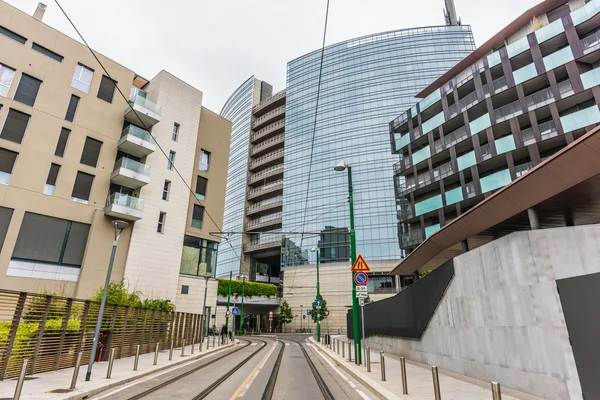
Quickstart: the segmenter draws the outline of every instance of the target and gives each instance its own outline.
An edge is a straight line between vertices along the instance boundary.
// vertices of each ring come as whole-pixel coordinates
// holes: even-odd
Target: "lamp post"
[[[348,179],[348,197],[350,217],[350,229],[351,251],[351,256],[352,266],[355,262],[357,257],[354,221],[353,191],[351,166],[346,164],[344,160],[343,160],[334,167],[334,171],[343,171],[347,169]],[[356,357],[355,356],[356,364],[362,364],[362,356],[360,336],[360,324],[359,319],[360,317],[358,300],[356,296],[356,285],[354,278],[355,273],[352,273],[352,296],[354,344]]]
[[[316,257],[317,279],[317,293],[316,297],[318,301],[320,298],[320,284],[319,261],[319,250],[316,246],[311,249],[312,252],[316,252]],[[321,340],[321,323],[320,325],[321,317],[321,309],[317,307],[317,341],[320,342]]]
[[[240,318],[239,335],[242,335],[244,320],[244,290],[246,275],[242,275],[237,277],[242,279],[242,300]]]
[[[230,303],[232,284],[232,271],[230,271],[229,281],[228,292],[227,307],[227,311],[231,310],[230,309]],[[226,315],[226,335],[229,335],[228,324],[229,326],[229,316],[227,312]]]
[[[85,380],[90,382],[93,365],[98,344],[100,331],[105,307],[109,284],[115,257],[118,240],[122,231],[130,224],[120,220],[116,220],[111,222],[114,228],[114,239],[107,272],[98,316],[88,366]]]
[[[301,324],[301,334],[303,331],[303,324],[304,314],[303,305],[299,306],[301,307],[301,314],[300,318]]]

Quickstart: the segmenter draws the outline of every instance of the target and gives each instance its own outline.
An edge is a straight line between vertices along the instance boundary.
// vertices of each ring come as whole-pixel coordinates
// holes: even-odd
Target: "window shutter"
[[[46,184],[55,186],[60,167],[60,165],[52,163],[49,172]]]
[[[194,205],[193,214],[192,219],[198,221],[203,221],[204,209],[206,209],[202,206],[198,205]]]
[[[30,76],[26,74],[22,74],[21,79],[17,88],[14,98],[15,101],[18,101],[29,106],[33,107],[42,81]]]
[[[75,182],[72,194],[72,197],[83,200],[89,200],[89,198],[94,177],[93,175],[88,174],[78,171]]]
[[[80,98],[78,96],[72,95],[69,103],[65,118],[68,121],[73,122],[74,118]]]
[[[62,62],[64,58],[63,56],[48,49],[34,42],[32,45],[32,49],[41,53],[59,62]]]
[[[99,89],[97,97],[100,99],[105,101],[109,103],[112,103],[113,98],[117,82],[114,81],[106,76],[102,76],[102,78]]]
[[[89,137],[87,137],[85,142],[80,161],[80,163],[91,166],[92,167],[96,167],[102,144],[102,142]]]
[[[62,128],[57,144],[56,148],[55,153],[56,156],[63,157],[66,147],[69,136],[71,131],[70,130],[66,128]]]
[[[71,225],[64,252],[61,262],[62,264],[78,266],[82,265],[83,258],[86,247],[90,226],[91,225],[75,222],[71,222]]]
[[[10,109],[0,136],[4,139],[17,143],[21,144],[30,116],[30,115],[21,112],[13,109]]]
[[[18,153],[14,152],[4,149],[0,148],[0,172],[11,174],[17,157]]]
[[[57,263],[59,262],[60,256],[68,225],[68,221],[37,214],[26,212],[19,233],[12,257],[21,259]]]
[[[24,44],[27,42],[27,38],[12,31],[2,26],[0,26],[0,34],[1,34],[14,40],[22,44]]]
[[[197,179],[196,185],[196,189],[195,193],[206,196],[207,182],[208,181],[206,178],[198,176]]]
[[[13,213],[13,209],[4,207],[0,207],[0,250],[2,249],[5,238]]]

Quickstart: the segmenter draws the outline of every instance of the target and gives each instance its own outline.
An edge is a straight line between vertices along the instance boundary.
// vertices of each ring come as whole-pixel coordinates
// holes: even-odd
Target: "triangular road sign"
[[[369,272],[370,270],[369,266],[367,264],[363,258],[362,255],[359,255],[356,260],[352,267],[351,271],[356,272],[360,272],[358,271],[365,272]]]

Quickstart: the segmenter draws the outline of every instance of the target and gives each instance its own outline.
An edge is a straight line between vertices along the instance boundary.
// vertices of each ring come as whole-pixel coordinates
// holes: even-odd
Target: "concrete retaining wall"
[[[556,284],[557,279],[600,272],[600,225],[549,229],[514,233],[454,258],[455,276],[421,340],[384,337],[370,337],[367,342],[374,348],[487,381],[499,381],[502,385],[549,399],[582,399],[578,375]]]

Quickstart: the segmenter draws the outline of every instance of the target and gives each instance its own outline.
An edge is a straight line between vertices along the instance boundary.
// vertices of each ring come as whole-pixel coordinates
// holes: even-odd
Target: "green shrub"
[[[231,292],[233,296],[237,297],[242,295],[242,283],[244,286],[244,296],[250,298],[256,296],[264,296],[269,297],[277,295],[277,286],[270,284],[251,282],[244,282],[237,280],[231,280]],[[218,279],[218,296],[228,296],[229,279]]]

